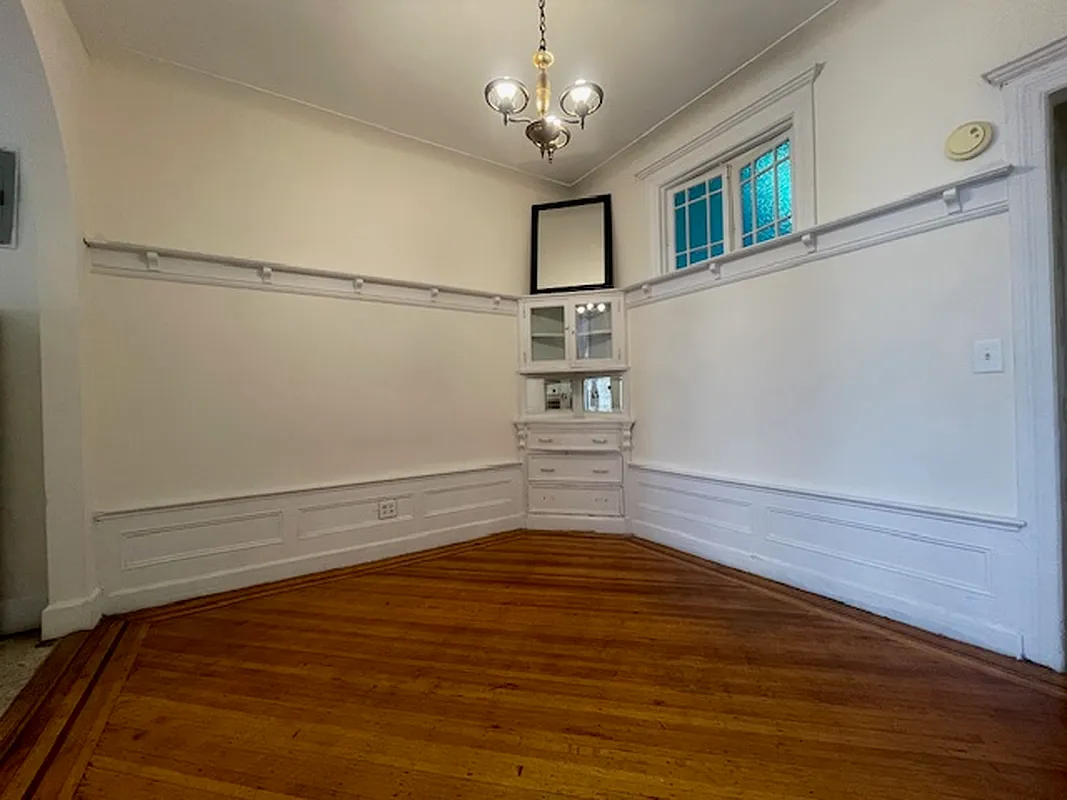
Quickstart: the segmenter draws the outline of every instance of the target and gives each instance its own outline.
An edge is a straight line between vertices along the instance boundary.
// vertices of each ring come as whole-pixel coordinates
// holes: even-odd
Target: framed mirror
[[[610,194],[592,197],[532,206],[531,277],[531,294],[568,291],[586,291],[613,287],[612,216]]]

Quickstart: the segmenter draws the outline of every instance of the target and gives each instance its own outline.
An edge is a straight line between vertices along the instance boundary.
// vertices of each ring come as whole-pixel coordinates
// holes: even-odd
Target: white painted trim
[[[814,66],[775,89],[671,153],[638,171],[635,177],[645,181],[648,198],[651,262],[660,274],[670,274],[674,267],[669,258],[669,195],[674,187],[691,177],[731,160],[763,141],[787,129],[791,130],[794,198],[794,223],[798,229],[810,228],[817,223],[815,120],[814,111],[814,84],[823,68],[822,63]]]
[[[104,275],[318,296],[511,316],[518,314],[518,296],[389,278],[357,275],[345,272],[307,268],[293,265],[120,242],[85,240],[90,252],[92,273]]]
[[[841,601],[899,621],[1018,657],[1023,654],[1024,605],[1018,594],[1019,574],[1028,557],[1022,522],[975,513],[922,507],[881,500],[870,500],[720,478],[680,469],[630,464],[627,476],[627,523],[633,534],[745,571]]]
[[[634,176],[641,180],[650,178],[694,152],[701,151],[725,134],[746,121],[790,96],[799,90],[812,86],[826,65],[818,63],[788,81],[714,126],[704,133],[681,146],[665,156],[640,169]]]
[[[389,478],[379,476],[364,482],[133,509],[96,515],[94,525],[103,607],[107,613],[116,613],[370,561],[524,527],[525,519],[522,464],[510,462]],[[398,516],[383,520],[378,517],[379,500],[396,500]]]
[[[1028,524],[1024,520],[950,508],[917,505],[884,499],[859,497],[817,490],[786,486],[719,476],[677,466],[645,463],[630,463],[632,469],[665,476],[696,479],[720,485],[862,508],[890,512],[895,514],[945,522],[962,523],[997,530],[1013,532],[1021,531]]]
[[[1009,180],[1013,341],[1016,411],[1017,488],[1020,513],[1030,522],[1033,586],[1025,635],[1026,657],[1061,671],[1067,670],[1067,635],[1060,475],[1062,470],[1058,406],[1060,388],[1057,384],[1055,310],[1053,296],[1055,260],[1052,229],[1051,96],[1067,86],[1067,37],[988,73],[985,79],[1002,87],[1006,118],[1004,136],[1012,160],[1018,167]]]
[[[900,597],[888,597],[864,585],[838,579],[828,583],[824,575],[777,559],[754,555],[680,532],[631,520],[632,532],[638,536],[696,556],[844,603],[860,609],[956,640],[979,645],[993,651],[1017,657],[1021,651],[1021,635],[1012,629],[949,611],[938,610],[936,620],[932,620],[929,609],[922,604]]]
[[[7,598],[0,602],[0,635],[10,635],[40,628],[42,612],[48,604],[46,596],[30,596],[29,597]]]
[[[93,516],[94,522],[102,522],[150,513],[200,509],[220,504],[254,500],[282,499],[304,495],[372,487],[404,481],[422,480],[468,474],[473,474],[519,467],[523,463],[517,460],[479,464],[460,464],[427,470],[396,471],[368,476],[360,480],[311,486],[304,486],[238,495],[215,496],[179,501],[170,501],[153,505],[97,512]]]
[[[1009,62],[985,73],[982,78],[994,86],[1000,88],[1019,78],[1032,78],[1036,72],[1047,66],[1057,67],[1062,66],[1061,62],[1067,59],[1067,37],[1062,37],[1037,50]]]
[[[1012,165],[1001,165],[857,214],[723,256],[710,265],[672,271],[632,284],[624,290],[627,309],[803,265],[946,227],[1005,213],[1008,209],[1008,176],[1013,173]]]
[[[531,530],[587,532],[610,534],[629,534],[629,529],[626,518],[620,517],[611,517],[554,515],[535,513],[531,513],[527,516],[526,527]]]
[[[726,84],[753,64],[759,61],[767,54],[835,6],[840,0],[830,0],[825,5],[808,18],[760,51],[754,54],[746,61],[722,77],[698,95],[644,132],[622,148],[612,154],[598,165],[591,169],[569,186],[573,187],[584,181],[596,172],[640,142],[702,100],[720,87]]]
[[[42,639],[46,641],[56,639],[75,631],[92,629],[99,621],[102,615],[101,602],[102,597],[100,588],[95,588],[91,594],[83,598],[53,603],[47,606],[41,614]]]
[[[522,529],[525,519],[521,514],[469,524],[448,527],[301,556],[248,565],[230,570],[216,571],[109,592],[104,602],[107,613],[114,614],[154,607],[183,600],[370,562],[477,539],[498,533]]]

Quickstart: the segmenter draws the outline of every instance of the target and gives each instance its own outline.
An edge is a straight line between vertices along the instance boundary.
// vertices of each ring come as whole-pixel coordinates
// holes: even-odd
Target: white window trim
[[[792,138],[794,233],[817,225],[814,84],[824,65],[817,64],[729,117],[699,136],[637,172],[635,176],[646,184],[652,262],[662,274],[674,271],[670,254],[672,250],[669,215],[671,187],[745,153],[760,142],[789,130]]]

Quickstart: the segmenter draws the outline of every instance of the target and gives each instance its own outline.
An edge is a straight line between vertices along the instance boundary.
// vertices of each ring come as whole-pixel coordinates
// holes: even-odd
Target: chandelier
[[[540,45],[533,57],[533,63],[538,72],[535,91],[535,105],[538,115],[536,120],[519,116],[526,108],[530,99],[529,89],[520,81],[509,77],[496,78],[488,83],[484,91],[486,101],[491,108],[502,115],[505,126],[512,122],[527,123],[525,131],[527,137],[551,163],[555,153],[568,145],[572,137],[568,125],[578,124],[583,130],[586,117],[596,112],[602,105],[604,94],[600,86],[590,81],[578,80],[564,90],[559,99],[560,114],[551,114],[551,87],[547,71],[554,62],[554,56],[547,50],[545,0],[539,0],[540,22]]]

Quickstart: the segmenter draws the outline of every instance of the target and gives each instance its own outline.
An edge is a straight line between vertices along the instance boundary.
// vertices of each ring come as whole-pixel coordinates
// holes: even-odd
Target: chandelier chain
[[[539,0],[540,24],[540,35],[541,33],[539,48],[542,52],[547,50],[546,35],[547,26],[546,21],[546,14],[545,10],[546,4],[546,0]]]

